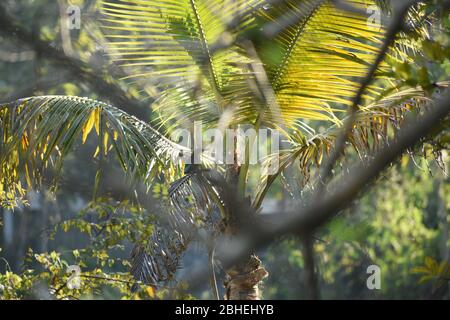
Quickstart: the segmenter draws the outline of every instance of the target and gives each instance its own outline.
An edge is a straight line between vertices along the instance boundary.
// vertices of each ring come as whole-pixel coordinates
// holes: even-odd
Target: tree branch
[[[349,110],[347,118],[344,124],[343,131],[340,136],[338,136],[335,143],[335,147],[329,157],[324,163],[320,179],[322,182],[319,186],[319,190],[323,190],[323,186],[327,183],[335,164],[339,159],[344,151],[346,142],[353,128],[359,106],[362,102],[363,96],[367,88],[373,80],[377,70],[387,54],[391,46],[394,42],[398,34],[403,30],[404,24],[404,20],[411,6],[418,2],[418,0],[411,0],[407,1],[396,2],[396,9],[393,17],[380,50],[374,62],[373,62],[366,75],[362,80],[359,88],[355,96],[352,101],[352,104]]]
[[[9,15],[3,5],[0,5],[0,32],[30,47],[42,57],[52,61],[54,65],[62,69],[69,71],[73,77],[79,80],[80,82],[89,84],[92,89],[100,96],[106,99],[129,114],[133,115],[142,120],[149,120],[150,109],[136,100],[127,96],[126,92],[121,89],[118,85],[108,82],[102,77],[92,72],[90,66],[82,61],[68,56],[62,51],[54,47],[48,42],[35,37],[33,33],[25,29],[16,19]]]
[[[225,269],[237,263],[256,249],[263,247],[278,237],[293,234],[311,234],[317,229],[324,225],[341,211],[349,206],[371,182],[375,180],[380,174],[409,149],[413,148],[432,132],[435,127],[450,114],[450,92],[447,92],[440,102],[426,111],[424,115],[408,120],[398,133],[396,139],[387,143],[368,164],[360,160],[357,165],[352,171],[337,182],[334,191],[319,197],[313,196],[317,201],[308,204],[297,212],[287,213],[285,219],[279,218],[278,224],[268,224],[264,216],[247,223],[233,239],[225,238],[218,240],[217,253]],[[194,287],[203,279],[207,271],[202,268],[192,274],[191,281]],[[251,212],[251,208],[241,205],[239,210]]]

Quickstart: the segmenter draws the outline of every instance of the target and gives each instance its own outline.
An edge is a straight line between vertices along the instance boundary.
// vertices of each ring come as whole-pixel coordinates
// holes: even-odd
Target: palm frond
[[[200,73],[206,75],[215,91],[220,91],[224,80],[221,73],[225,59],[223,54],[217,54],[211,51],[211,47],[223,34],[227,29],[227,23],[236,15],[241,16],[240,25],[236,28],[244,28],[252,18],[250,9],[261,1],[247,1],[242,0],[234,1],[178,0],[164,0],[155,2],[150,0],[126,0],[119,3],[111,1],[101,1],[103,11],[106,16],[104,28],[113,32],[107,36],[111,41],[110,46],[117,50],[117,61],[126,62],[124,66],[137,67],[138,72],[130,77],[154,75],[190,79]]]
[[[360,158],[373,154],[390,137],[394,137],[409,112],[420,112],[431,100],[426,90],[420,87],[415,88],[389,89],[378,95],[377,99],[358,111],[356,117],[353,130],[347,139]],[[325,156],[329,154],[337,137],[341,132],[341,128],[337,125],[329,127],[325,133],[315,134],[307,138],[302,132],[298,131],[289,136],[289,141],[292,147],[277,154],[271,155],[264,161],[263,168],[273,162],[273,157],[279,157],[279,169],[277,173],[272,175],[263,174],[256,190],[253,206],[257,209],[261,206],[264,197],[273,183],[286,168],[295,164],[298,168],[301,175],[300,186],[317,183],[317,181],[310,181],[313,170],[319,168]],[[436,84],[438,88],[447,88],[450,84],[447,80]]]
[[[251,61],[247,56],[245,49],[238,45],[233,45],[223,50],[215,50],[215,45],[224,37],[235,38],[244,33],[252,24],[256,12],[265,2],[261,0],[222,0],[218,1],[198,0],[183,0],[145,1],[127,0],[120,3],[109,1],[102,1],[103,12],[106,16],[104,28],[112,32],[106,35],[110,41],[111,55],[125,67],[130,68],[130,78],[157,76],[160,81],[161,95],[153,107],[161,115],[156,124],[170,133],[173,127],[181,124],[188,128],[195,121],[201,121],[206,126],[217,122],[223,109],[247,109],[253,111],[249,118],[255,118],[255,99],[248,83],[253,77],[253,72],[249,65]],[[239,21],[235,26],[230,26],[231,21]]]
[[[180,259],[190,242],[194,240],[199,229],[205,229],[211,236],[217,232],[221,217],[220,213],[223,208],[223,204],[220,200],[220,193],[217,189],[208,179],[208,172],[200,170],[188,174],[174,182],[169,189],[168,218],[165,224],[159,224],[149,240],[145,239],[143,243],[138,244],[134,247],[131,257],[131,272],[137,280],[147,284],[166,282],[172,279],[179,265]]]
[[[277,47],[260,46],[259,51],[261,57],[267,66],[269,78],[276,93],[283,117],[288,126],[295,127],[297,122],[302,119],[324,120],[339,124],[342,117],[340,113],[348,107],[358,87],[361,78],[365,76],[370,65],[377,55],[380,45],[383,40],[384,28],[377,29],[368,27],[367,17],[361,15],[336,8],[332,1],[322,1],[308,0],[304,1],[288,0],[267,10],[261,10],[261,17],[267,24],[280,27],[280,31],[274,39]],[[352,0],[348,2],[354,7],[364,9],[374,4],[374,1]],[[280,25],[283,18],[294,22],[286,26]]]
[[[67,154],[72,151],[77,140],[84,143],[90,133],[95,132],[99,136],[96,155],[106,155],[110,150],[114,151],[121,165],[130,177],[138,177],[144,182],[148,183],[157,170],[173,166],[172,162],[184,148],[172,142],[146,123],[112,106],[105,103],[86,98],[65,96],[39,96],[19,100],[15,102],[0,106],[0,162],[2,171],[1,180],[10,182],[19,180],[20,172],[24,173],[27,182],[31,185],[40,181],[41,171],[50,165],[56,168],[57,172],[61,169],[62,161]]]
[[[18,100],[0,107],[0,160],[2,171],[1,180],[6,189],[15,181],[20,181],[22,172],[30,186],[40,182],[41,171],[48,166],[54,166],[60,171],[64,157],[73,150],[77,142],[84,143],[93,131],[98,135],[98,147],[95,155],[105,155],[109,152],[115,153],[123,168],[129,175],[149,184],[154,174],[171,166],[181,151],[190,151],[170,141],[149,125],[108,104],[86,98],[63,96],[41,96]],[[177,268],[181,255],[195,235],[196,228],[214,229],[213,201],[218,195],[202,171],[195,171],[174,182],[169,190],[169,198],[167,224],[159,223],[146,245],[138,244],[132,253],[132,272],[138,280],[150,284],[170,280]]]
[[[171,167],[181,151],[190,151],[169,140],[147,124],[108,104],[86,98],[62,96],[40,96],[20,100],[0,107],[0,160],[2,171],[1,180],[4,187],[9,189],[14,181],[20,181],[22,171],[30,185],[40,182],[41,172],[47,166],[54,166],[59,170],[66,155],[73,150],[77,142],[84,143],[93,131],[98,135],[98,146],[96,155],[105,155],[109,152],[115,153],[123,168],[129,175],[149,184],[154,174]],[[197,218],[196,213],[205,211],[210,204],[204,190],[200,187],[203,181],[195,175],[189,175],[175,182],[169,193],[170,200],[168,222],[168,226],[159,223],[145,245],[140,244],[136,245],[131,257],[132,265],[131,271],[137,280],[151,284],[170,280],[177,268],[180,257],[193,237],[194,229],[202,219],[206,219],[207,212]],[[194,199],[187,199],[190,195],[194,195]]]
[[[192,238],[191,234],[187,237],[175,230],[159,225],[157,225],[154,230],[150,239],[145,239],[144,242],[136,244],[133,249],[130,257],[131,263],[131,267],[130,272],[136,280],[144,284],[151,285],[155,285],[173,280],[174,275],[178,268],[180,263],[180,259]],[[139,286],[133,286],[133,292]]]

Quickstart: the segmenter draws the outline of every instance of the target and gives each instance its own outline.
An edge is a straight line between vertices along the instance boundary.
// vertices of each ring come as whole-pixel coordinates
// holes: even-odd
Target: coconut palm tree
[[[127,175],[149,186],[159,176],[169,185],[168,223],[156,228],[151,239],[136,245],[132,253],[132,274],[145,284],[171,280],[178,266],[179,258],[196,236],[198,228],[208,230],[212,235],[225,234],[231,236],[240,230],[238,215],[223,187],[213,176],[220,176],[227,186],[250,205],[252,214],[258,215],[270,186],[289,168],[296,167],[306,184],[318,183],[320,177],[312,174],[322,163],[332,146],[361,80],[375,59],[383,42],[385,30],[381,25],[370,25],[367,18],[357,10],[351,11],[336,5],[334,1],[294,0],[108,0],[100,2],[104,14],[103,29],[109,42],[109,53],[127,72],[131,85],[138,79],[157,83],[157,99],[152,105],[155,116],[151,123],[140,120],[109,104],[87,98],[68,96],[41,96],[26,98],[0,106],[0,189],[3,200],[13,200],[24,193],[23,180],[30,188],[40,182],[43,168],[53,166],[59,173],[66,155],[73,151],[78,141],[85,142],[91,133],[96,132],[98,138],[96,158],[114,154]],[[418,38],[426,36],[426,30],[420,25],[415,28],[416,40],[399,38],[380,67],[375,80],[366,90],[349,140],[356,151],[362,156],[397,129],[405,112],[427,100],[424,90],[420,87],[407,89],[393,77],[391,65],[408,60]],[[195,153],[194,145],[182,146],[168,138],[180,127],[193,132],[194,122],[200,122],[205,130],[214,128],[238,130],[242,125],[279,130],[285,142],[281,150],[253,167],[247,154],[238,162],[236,148],[231,163],[223,163],[203,154],[199,162],[189,166],[184,162]],[[225,299],[260,299],[258,284],[268,275],[255,254],[226,270]],[[365,10],[376,4],[387,5],[385,1],[349,0],[350,7]],[[279,169],[272,173],[264,169],[274,157],[279,159]],[[259,176],[256,189],[250,189],[249,175]],[[180,152],[189,155],[180,159]],[[253,143],[248,139],[246,147]]]

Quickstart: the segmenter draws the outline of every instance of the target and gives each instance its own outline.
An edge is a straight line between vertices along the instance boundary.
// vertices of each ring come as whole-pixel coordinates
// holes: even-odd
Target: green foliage
[[[36,254],[29,252],[25,271],[16,274],[9,270],[0,275],[2,298],[24,299],[42,284],[55,299],[111,297],[130,299],[173,297],[186,298],[183,284],[172,291],[160,286],[159,282],[173,279],[181,255],[191,240],[190,228],[212,227],[213,233],[221,231],[211,221],[214,206],[225,209],[220,192],[212,187],[203,174],[196,172],[181,177],[183,165],[172,161],[181,148],[164,136],[179,127],[191,128],[193,121],[201,120],[206,128],[226,122],[223,127],[251,124],[282,129],[290,146],[280,152],[281,168],[275,175],[258,177],[252,205],[258,210],[277,177],[285,187],[284,173],[294,167],[299,176],[301,193],[306,185],[314,187],[311,171],[320,169],[323,159],[330,151],[360,82],[379,52],[385,29],[368,27],[367,17],[343,11],[329,1],[287,0],[275,5],[265,5],[265,1],[147,0],[100,1],[104,17],[104,34],[92,23],[76,34],[77,42],[72,48],[62,39],[61,45],[67,54],[76,50],[83,61],[99,59],[93,39],[109,46],[111,58],[123,68],[121,78],[136,81],[127,87],[127,97],[141,98],[150,92],[155,97],[153,127],[108,104],[91,99],[69,96],[43,96],[39,90],[32,90],[38,96],[0,105],[0,206],[9,208],[25,204],[25,184],[30,188],[40,185],[49,168],[56,168],[57,177],[67,156],[78,144],[85,144],[96,133],[95,151],[90,159],[102,163],[111,152],[129,177],[145,184],[158,198],[169,202],[170,229],[160,229],[152,215],[130,201],[115,202],[98,196],[96,191],[103,172],[98,170],[95,178],[94,199],[77,217],[58,223],[53,234],[79,232],[84,245],[66,252],[53,251]],[[412,294],[411,269],[428,256],[436,256],[435,247],[438,232],[421,219],[432,187],[424,176],[418,185],[406,183],[395,176],[359,203],[360,217],[354,220],[345,213],[324,232],[325,243],[317,243],[314,248],[320,257],[323,282],[329,296],[336,296],[331,286],[347,295],[367,297],[361,286],[361,265],[371,260],[378,262],[383,270],[383,296],[395,297]],[[352,148],[346,159],[370,157],[385,140],[394,137],[406,114],[421,111],[439,91],[448,86],[449,54],[448,14],[435,18],[439,3],[413,8],[407,20],[413,27],[398,38],[377,72],[375,81],[367,88],[357,112],[355,125],[349,137]],[[278,267],[282,276],[304,266],[296,241],[288,240],[281,245],[287,253]],[[85,85],[62,81],[44,92],[96,96]],[[75,290],[68,288],[67,267],[73,263],[82,267],[82,286]],[[448,143],[448,125],[436,131],[438,145],[424,147],[424,156],[442,151]],[[37,37],[50,41],[59,41],[54,26],[60,21],[51,21],[38,31]],[[138,243],[130,260],[116,256],[129,242]],[[111,83],[126,85],[115,80],[103,64],[93,70]],[[293,293],[273,285],[268,291],[269,296],[290,297]],[[376,1],[350,0],[351,4],[364,10]],[[437,274],[433,264],[426,260],[426,277]],[[428,30],[425,18],[435,19],[436,30]],[[268,263],[278,263],[279,254],[268,253]],[[248,192],[246,170],[242,170],[243,190]],[[139,274],[137,282],[126,270],[130,267]],[[51,67],[41,65],[39,72],[51,74]],[[288,24],[278,24],[287,17],[295,19]],[[288,276],[277,285],[293,283]],[[130,288],[137,283],[139,290],[132,294]],[[405,179],[414,180],[409,169]],[[88,1],[77,1],[81,5],[88,5]],[[237,15],[239,23],[231,23]]]
[[[448,264],[445,260],[446,251],[450,244],[443,231],[448,223],[448,214],[442,219],[436,218],[437,227],[429,227],[425,220],[426,213],[431,204],[438,208],[443,202],[445,213],[449,212],[450,200],[446,191],[450,186],[448,178],[444,178],[439,197],[430,197],[435,181],[442,179],[443,172],[435,166],[432,167],[432,176],[428,170],[419,170],[412,162],[404,161],[404,165],[393,168],[373,190],[358,201],[351,210],[343,213],[318,234],[314,246],[318,265],[319,285],[323,298],[374,299],[397,299],[448,298],[450,292],[445,288],[448,283]],[[272,271],[264,292],[266,298],[306,298],[308,288],[304,279],[304,265],[300,242],[293,239],[287,239],[269,249],[266,258],[268,272]],[[381,269],[381,290],[370,290],[365,286],[368,275],[365,271],[369,265],[378,265]],[[420,163],[426,168],[425,159]],[[438,295],[434,295],[438,289],[442,290]]]
[[[129,273],[116,273],[106,272],[99,268],[95,268],[87,271],[84,265],[80,260],[80,256],[78,251],[74,249],[72,259],[62,259],[61,254],[54,251],[48,253],[34,254],[30,249],[27,260],[29,263],[36,262],[37,266],[32,269],[28,269],[20,274],[15,274],[8,270],[5,274],[0,275],[0,286],[1,290],[0,295],[0,299],[18,299],[29,298],[38,299],[43,298],[64,299],[83,299],[104,298],[109,296],[124,299],[157,299],[156,290],[150,286],[143,286],[144,288],[137,293],[131,293],[130,287],[135,281]],[[82,269],[81,274],[76,274],[79,280],[79,287],[69,287],[71,273],[67,271],[69,266],[76,264]],[[103,261],[107,259],[108,255],[104,252],[103,255],[96,255]],[[164,296],[162,292],[159,292],[158,297]],[[41,290],[45,290],[46,294],[42,295],[43,294]]]
[[[0,274],[0,299],[46,298],[59,299],[163,299],[171,298],[188,299],[192,297],[185,293],[186,288],[185,284],[172,282],[172,287],[162,285],[158,283],[146,284],[137,281],[129,271],[131,261],[121,258],[120,252],[124,252],[126,244],[139,242],[143,243],[151,239],[155,217],[146,214],[142,209],[125,201],[118,203],[105,198],[99,198],[80,211],[77,218],[60,222],[55,226],[50,235],[52,239],[61,233],[78,234],[78,239],[88,239],[88,244],[78,248],[61,252],[52,251],[36,254],[29,248],[25,262],[24,271],[17,274],[8,269],[4,274]],[[72,274],[68,270],[69,266],[79,266],[80,272],[77,276],[80,281],[80,288],[71,288],[69,284],[73,281],[69,278]]]

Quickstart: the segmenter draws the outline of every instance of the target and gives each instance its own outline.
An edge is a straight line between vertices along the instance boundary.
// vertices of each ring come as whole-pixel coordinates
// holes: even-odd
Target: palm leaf
[[[125,66],[138,67],[139,72],[130,77],[159,75],[187,79],[195,79],[195,75],[200,73],[206,75],[212,88],[219,93],[223,83],[222,71],[227,58],[224,54],[211,52],[211,46],[216,43],[227,29],[227,22],[238,14],[241,18],[239,27],[243,28],[251,21],[250,9],[261,1],[214,1],[192,0],[164,0],[160,1],[140,0],[126,0],[119,3],[108,1],[101,1],[103,11],[106,16],[104,28],[111,30],[112,34],[106,35],[111,41],[110,46],[116,50],[119,61],[126,61]]]
[[[130,271],[136,280],[144,284],[153,285],[161,283],[165,283],[173,279],[175,273],[179,267],[180,259],[192,238],[191,233],[187,238],[182,234],[175,230],[159,225],[157,225],[154,230],[150,239],[146,239],[141,243],[135,245],[131,254],[131,267]],[[137,290],[137,286],[134,286],[133,290]]]
[[[406,114],[413,111],[418,112],[431,101],[426,90],[420,87],[415,88],[387,89],[384,93],[380,93],[376,99],[357,112],[354,127],[348,139],[352,147],[361,158],[371,154],[385,142],[390,135],[395,135],[404,119]],[[273,157],[279,157],[279,169],[277,173],[272,175],[263,174],[256,190],[253,206],[257,209],[260,207],[265,196],[272,184],[287,167],[297,164],[302,177],[301,186],[317,183],[317,181],[310,181],[310,175],[314,168],[319,168],[324,157],[330,153],[336,139],[342,131],[338,125],[333,125],[326,132],[319,134],[313,134],[307,139],[303,133],[298,131],[289,136],[289,141],[292,147],[270,156],[264,161],[263,167],[270,165]],[[445,88],[449,86],[450,82],[444,81],[436,84],[440,88]]]
[[[276,93],[283,117],[288,126],[295,126],[300,119],[325,120],[339,124],[342,117],[338,114],[349,106],[361,79],[365,76],[370,65],[377,55],[380,45],[383,41],[384,29],[374,30],[368,27],[367,17],[361,15],[336,8],[331,1],[300,1],[290,0],[272,7],[268,11],[261,10],[261,18],[270,25],[279,25],[281,19],[286,17],[294,22],[281,28],[274,40],[278,48],[259,46],[260,56],[266,64],[270,81]],[[374,1],[352,0],[348,2],[353,6],[363,10],[374,3]]]
[[[175,126],[182,124],[189,129],[194,121],[201,121],[205,126],[216,123],[224,109],[229,108],[234,110],[238,108],[255,111],[258,106],[248,82],[253,79],[250,63],[244,48],[238,45],[233,45],[223,50],[214,50],[215,45],[224,37],[237,37],[248,30],[254,19],[254,14],[265,2],[260,0],[225,0],[221,1],[189,0],[145,1],[128,0],[120,3],[109,1],[103,1],[102,6],[105,17],[105,29],[111,31],[106,36],[110,41],[111,55],[125,67],[130,68],[130,78],[157,76],[160,80],[161,95],[154,105],[154,109],[159,112],[160,118],[156,123],[170,133]],[[229,23],[236,20],[240,22],[231,28]]]
[[[112,149],[117,156],[121,165],[130,177],[139,177],[142,181],[149,183],[157,170],[172,166],[172,161],[185,149],[169,140],[146,123],[108,104],[86,98],[63,96],[39,96],[30,98],[21,99],[15,102],[0,106],[0,162],[2,170],[2,180],[11,182],[19,179],[19,172],[24,172],[28,183],[39,182],[43,168],[53,165],[59,172],[64,158],[74,148],[75,142],[80,138],[84,144],[89,134],[95,131],[99,137],[96,155],[105,155]]]
[[[217,232],[221,217],[219,212],[223,211],[223,202],[215,200],[220,199],[220,191],[208,180],[208,171],[199,170],[188,174],[174,182],[169,189],[168,218],[165,224],[158,224],[150,239],[146,239],[134,247],[131,257],[131,272],[138,281],[147,284],[166,282],[172,279],[179,265],[181,257],[191,241],[195,240],[198,229],[205,229],[211,236]]]
[[[84,143],[90,134],[96,132],[98,136],[98,146],[96,154],[105,155],[110,151],[115,153],[125,171],[131,176],[149,184],[154,174],[171,166],[181,151],[190,151],[170,141],[149,125],[108,104],[86,98],[61,96],[42,96],[22,99],[0,107],[0,157],[2,172],[2,186],[9,187],[13,181],[20,181],[20,172],[24,172],[30,186],[40,182],[42,168],[52,165],[60,169],[64,157],[73,150],[77,140]],[[170,280],[178,265],[179,258],[192,238],[194,229],[201,219],[206,219],[207,214],[196,218],[195,214],[207,208],[210,204],[204,191],[198,187],[202,181],[193,174],[175,182],[169,195],[171,200],[168,225],[158,224],[150,239],[145,239],[146,245],[139,244],[135,246],[131,257],[132,265],[131,271],[137,280],[150,284]],[[196,196],[190,203],[192,207],[189,211],[186,200],[181,204],[182,196],[187,196],[187,192]]]
[[[11,181],[20,181],[20,172],[24,172],[29,185],[35,184],[41,175],[41,169],[54,164],[59,170],[65,156],[74,149],[77,140],[86,141],[89,135],[95,132],[99,135],[97,154],[106,155],[110,150],[114,151],[124,170],[133,177],[148,184],[155,173],[172,164],[181,151],[189,151],[170,141],[149,125],[108,104],[86,98],[62,96],[42,96],[18,100],[0,107],[0,142],[2,177],[2,185],[8,186]],[[141,244],[136,245],[131,256],[132,266],[131,271],[138,281],[151,284],[170,280],[177,268],[180,257],[194,236],[196,228],[207,227],[211,232],[214,223],[212,214],[213,206],[209,193],[214,190],[202,170],[187,175],[173,183],[169,191],[169,198],[167,224],[159,223],[150,239],[145,239],[145,245]],[[216,190],[213,198],[218,196]]]

